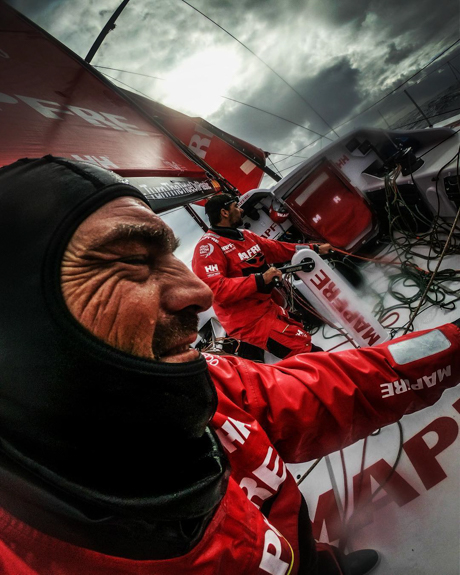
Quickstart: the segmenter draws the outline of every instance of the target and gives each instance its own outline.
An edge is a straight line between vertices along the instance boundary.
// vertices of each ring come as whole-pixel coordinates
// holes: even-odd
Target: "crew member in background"
[[[302,324],[291,316],[289,312],[275,302],[271,294],[274,284],[274,278],[282,278],[282,273],[271,264],[283,263],[291,260],[296,250],[296,244],[265,239],[247,230],[237,229],[243,225],[242,217],[243,210],[238,207],[237,199],[229,194],[219,194],[209,199],[205,207],[211,226],[210,230],[202,237],[195,248],[192,264],[193,271],[210,287],[214,295],[214,309],[217,317],[229,336],[266,350],[280,358],[286,358],[299,353],[320,350],[311,343],[311,337]],[[321,255],[327,254],[331,248],[330,244],[305,244]]]

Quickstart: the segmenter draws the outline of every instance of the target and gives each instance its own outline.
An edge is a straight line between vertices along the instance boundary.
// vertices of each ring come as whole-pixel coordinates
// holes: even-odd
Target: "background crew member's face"
[[[229,218],[230,227],[237,228],[243,225],[242,214],[243,216],[244,210],[239,208],[237,202],[231,204],[228,208]]]
[[[172,254],[178,243],[172,230],[138,198],[122,197],[108,203],[89,216],[76,230],[68,245],[62,261],[61,274],[63,295],[70,311],[78,321],[92,333],[114,347],[137,356],[168,362],[192,361],[198,357],[198,351],[188,348],[197,336],[197,313],[210,307],[212,303],[212,291]]]

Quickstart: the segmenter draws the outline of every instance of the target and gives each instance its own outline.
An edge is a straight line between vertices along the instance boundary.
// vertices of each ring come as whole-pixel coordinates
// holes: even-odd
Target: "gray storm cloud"
[[[260,108],[322,134],[329,132],[329,126],[339,126],[393,89],[457,39],[460,6],[457,0],[439,0],[434,10],[432,0],[287,0],[281,3],[274,0],[243,0],[239,2],[196,0],[190,3],[238,39],[239,43],[205,17],[180,0],[131,0],[94,59],[92,64],[155,76],[162,80],[99,68],[103,72],[154,99],[192,115],[201,115],[216,125],[269,151],[290,153],[314,140],[316,136],[309,131],[254,109]],[[10,0],[9,3],[83,57],[118,4],[120,0],[82,0],[77,3],[70,0]],[[382,108],[389,117],[397,113],[402,114],[406,102],[403,96]],[[376,110],[363,116],[362,122],[378,123],[381,119]],[[171,87],[166,81],[178,72],[185,79]],[[206,107],[208,94],[216,92],[215,100]],[[248,104],[251,108],[218,96],[219,95]],[[258,55],[267,65],[250,52]]]

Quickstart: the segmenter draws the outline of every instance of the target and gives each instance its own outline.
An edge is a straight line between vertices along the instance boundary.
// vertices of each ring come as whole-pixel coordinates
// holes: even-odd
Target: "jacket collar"
[[[242,241],[245,239],[242,231],[241,230],[229,227],[215,226],[217,227],[211,227],[209,230],[218,235],[229,239]]]

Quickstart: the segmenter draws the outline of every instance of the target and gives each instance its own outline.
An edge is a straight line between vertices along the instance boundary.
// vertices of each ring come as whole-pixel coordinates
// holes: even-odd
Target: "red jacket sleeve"
[[[275,240],[272,240],[258,236],[255,237],[260,246],[266,258],[269,263],[283,263],[291,260],[296,251],[297,246],[313,249],[313,244],[297,244]],[[246,231],[246,233],[251,233],[255,236],[252,232]]]
[[[266,258],[267,262],[272,263],[283,263],[291,260],[296,251],[296,244],[263,238],[259,236],[255,236]],[[305,247],[310,247],[310,245],[306,245]],[[253,232],[245,232],[249,234]]]
[[[255,275],[251,275],[246,277],[241,277],[227,278],[227,271],[228,262],[220,247],[216,246],[210,255],[205,258],[199,256],[200,242],[196,246],[192,263],[192,268],[195,274],[208,285],[211,289],[217,302],[222,302],[226,304],[233,303],[252,295],[258,292]]]
[[[274,365],[257,364],[234,357],[219,358],[217,366],[210,363],[210,369],[217,386],[235,403],[258,420],[286,462],[301,462],[325,455],[365,437],[377,429],[397,421],[404,415],[434,404],[441,396],[444,390],[457,384],[460,380],[460,330],[451,323],[436,329],[414,333],[374,347],[330,353],[301,354]]]

